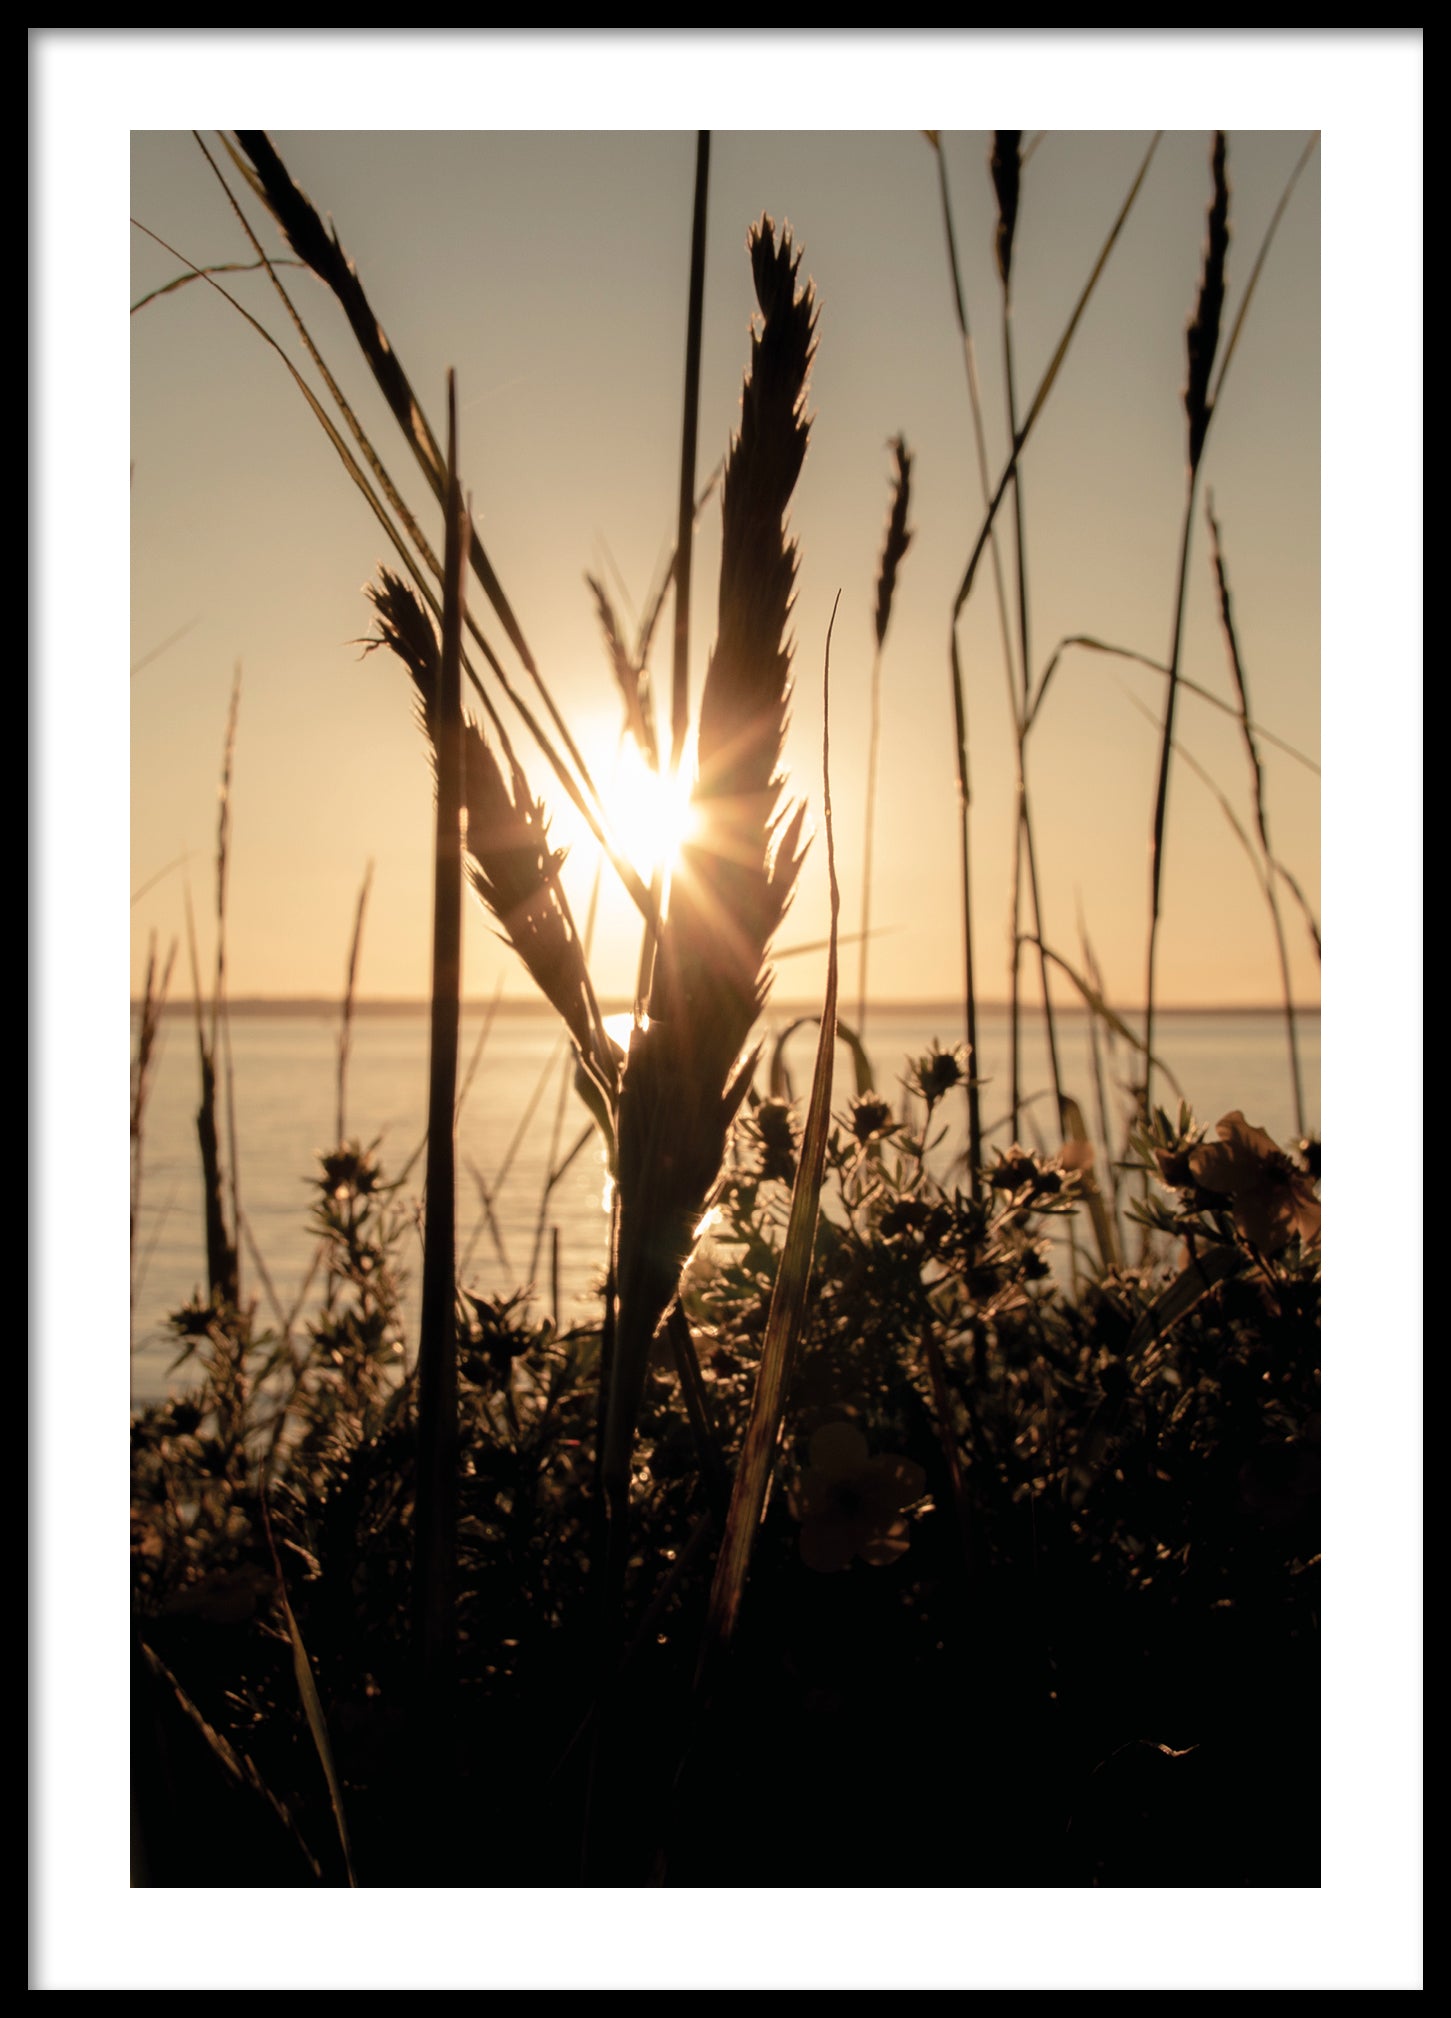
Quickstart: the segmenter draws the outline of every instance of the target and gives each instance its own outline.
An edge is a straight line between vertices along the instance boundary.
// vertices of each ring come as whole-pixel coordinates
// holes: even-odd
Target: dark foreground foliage
[[[711,1260],[686,1280],[691,1354],[663,1328],[645,1387],[622,1635],[599,1627],[598,1334],[557,1331],[526,1298],[461,1300],[460,1636],[453,1730],[421,1729],[409,1656],[415,1393],[403,1366],[396,1259],[403,1219],[372,1155],[348,1144],[323,1161],[315,1220],[330,1257],[326,1291],[306,1339],[255,1336],[246,1314],[198,1305],[175,1318],[196,1386],[133,1417],[133,1703],[138,1882],[169,1885],[346,1883],[342,1833],[321,1758],[331,1748],[357,1883],[364,1885],[1314,1885],[1319,1881],[1318,1578],[1319,1206],[1310,1172],[1233,1115],[1205,1142],[1185,1114],[1140,1139],[1149,1221],[1174,1239],[1169,1261],[1069,1271],[1060,1236],[1082,1225],[1091,1172],[1015,1150],[989,1172],[981,1204],[930,1176],[923,1138],[953,1061],[939,1053],[919,1062],[915,1132],[876,1094],[857,1100],[834,1131],[808,1338],[793,1370],[786,1430],[734,1647],[702,1691],[695,1680],[721,1502],[748,1411],[795,1159],[790,1109],[761,1101],[738,1129]],[[320,1746],[302,1701],[284,1593],[313,1674],[327,1733]]]

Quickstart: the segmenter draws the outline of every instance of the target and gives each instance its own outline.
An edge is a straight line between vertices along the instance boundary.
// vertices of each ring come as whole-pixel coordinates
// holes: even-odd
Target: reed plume
[[[624,710],[626,728],[648,767],[653,771],[659,768],[659,753],[655,725],[653,696],[649,672],[643,653],[633,653],[625,640],[615,609],[603,584],[595,575],[587,574],[585,578],[593,596],[610,665],[619,689]]]
[[[1166,700],[1150,844],[1150,903],[1145,986],[1145,1065],[1144,1115],[1151,1115],[1157,947],[1162,905],[1162,879],[1175,711],[1180,674],[1190,548],[1196,491],[1202,453],[1217,394],[1210,389],[1225,297],[1225,272],[1229,241],[1225,135],[1216,131],[1211,154],[1212,193],[1207,222],[1203,272],[1194,314],[1186,332],[1187,375],[1184,396],[1187,424],[1187,479]]]
[[[463,794],[467,820],[465,860],[470,883],[540,990],[565,1022],[580,1068],[580,1092],[612,1141],[618,1055],[603,1028],[581,940],[558,876],[564,854],[549,847],[544,805],[535,799],[512,749],[505,750],[509,779],[479,726],[467,716],[463,726]],[[418,717],[436,759],[439,726],[436,701],[439,642],[429,615],[401,577],[384,567],[368,592],[378,617],[379,635],[370,643],[389,647],[410,672],[415,685]]]
[[[133,1322],[137,1287],[135,1250],[140,1208],[142,1173],[143,1119],[159,1042],[161,1017],[170,983],[177,948],[174,940],[158,977],[156,938],[153,932],[150,943],[136,1039],[136,1053],[132,1071],[130,1119],[131,1166],[130,1205],[131,1303]]]
[[[995,131],[990,161],[990,170],[998,203],[999,214],[995,240],[995,252],[999,275],[1005,291],[1010,290],[1012,254],[1021,186],[1021,131]]]
[[[807,445],[806,382],[815,345],[816,301],[809,281],[798,292],[799,251],[764,215],[747,239],[762,324],[754,333],[739,430],[725,472],[717,637],[701,697],[694,793],[697,835],[683,850],[660,935],[647,1023],[633,1034],[619,1109],[619,1211],[616,1238],[618,1313],[606,1402],[601,1474],[613,1512],[624,1512],[630,1451],[651,1339],[674,1294],[756,1059],[741,1057],[770,985],[765,956],[800,869],[804,804],[783,815],[778,770],[787,717],[791,649],[785,636],[795,585],[796,550],[782,526]]]
[[[1204,269],[1199,299],[1186,335],[1187,377],[1184,397],[1189,431],[1188,448],[1190,469],[1197,469],[1212,410],[1210,387],[1224,304],[1224,280],[1229,240],[1225,137],[1222,131],[1215,133],[1211,164],[1213,194],[1208,214]]]
[[[877,767],[880,731],[880,692],[881,658],[891,613],[899,568],[914,534],[906,525],[910,507],[911,457],[900,434],[889,443],[896,461],[892,498],[878,580],[874,623],[875,645],[871,677],[868,772],[864,844],[861,941],[859,952],[857,1034],[864,1034],[867,1008],[867,980]]]

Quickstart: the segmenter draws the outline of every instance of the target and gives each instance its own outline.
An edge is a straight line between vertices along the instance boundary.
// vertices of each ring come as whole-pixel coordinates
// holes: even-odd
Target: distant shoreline
[[[341,1011],[337,997],[237,997],[225,1005],[232,1016],[337,1017]],[[1156,1005],[1155,1017],[1284,1016],[1284,1003],[1236,1004]],[[961,1000],[942,999],[919,1001],[872,1001],[873,1013],[947,1019],[962,1014]],[[357,998],[352,1007],[356,1017],[410,1016],[426,1013],[429,1005],[425,998]],[[552,1018],[556,1013],[551,1006],[535,997],[501,997],[500,1010]],[[815,1015],[821,1007],[818,1000],[775,998],[767,1007],[776,1014]],[[1056,1016],[1084,1017],[1091,1013],[1082,1002],[1054,1003]],[[193,1017],[193,1004],[172,998],[162,1006],[164,1015]],[[491,1007],[491,998],[468,998],[461,1004],[464,1013],[484,1013]],[[979,1003],[979,1014],[1007,1014],[1010,1006],[1006,1001]],[[1143,1016],[1142,1005],[1110,1004],[1119,1015]],[[1295,1016],[1318,1018],[1322,1009],[1317,1005],[1295,1005]],[[628,1002],[606,1002],[601,1006],[607,1014],[629,1009]],[[1041,1016],[1041,1008],[1024,1006],[1025,1017]],[[142,1004],[132,997],[131,1014],[138,1013]]]

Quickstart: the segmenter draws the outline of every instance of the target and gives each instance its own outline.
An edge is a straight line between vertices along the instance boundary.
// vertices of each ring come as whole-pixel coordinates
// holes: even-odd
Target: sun
[[[610,818],[624,852],[642,880],[648,884],[658,870],[668,879],[677,865],[681,850],[695,830],[696,816],[690,801],[690,779],[687,771],[674,778],[651,769],[635,743],[629,739],[623,744],[609,800]]]

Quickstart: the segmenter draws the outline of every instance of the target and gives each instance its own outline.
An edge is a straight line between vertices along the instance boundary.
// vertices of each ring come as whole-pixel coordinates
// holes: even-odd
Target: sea
[[[385,1182],[403,1176],[397,1202],[413,1210],[403,1247],[406,1326],[416,1339],[429,1038],[426,1006],[358,1003],[352,1016],[339,1138],[340,1008],[330,1004],[236,1005],[229,1016],[230,1087],[219,1099],[225,1144],[228,1110],[235,1116],[235,1165],[243,1231],[240,1266],[243,1301],[256,1300],[258,1330],[289,1320],[302,1333],[318,1283],[316,1236],[308,1223],[323,1154],[345,1138],[375,1149]],[[608,1185],[598,1137],[575,1090],[558,1020],[544,1004],[466,1005],[461,1023],[457,1227],[460,1283],[476,1297],[500,1297],[531,1289],[536,1310],[567,1324],[586,1317],[598,1295],[608,1248]],[[132,1260],[132,1399],[139,1406],[186,1383],[167,1318],[206,1286],[202,1191],[196,1124],[201,1085],[193,1014],[171,1007],[163,1017],[142,1118],[139,1208]],[[1160,1011],[1154,1049],[1178,1085],[1156,1076],[1155,1102],[1176,1114],[1180,1093],[1206,1128],[1235,1108],[1285,1146],[1298,1138],[1283,1010]],[[1113,1155],[1120,1155],[1138,1054],[1099,1027],[1099,1073],[1095,1075],[1089,1013],[1064,1007],[1055,1016],[1064,1088],[1078,1100],[1090,1133],[1101,1142],[1100,1079]],[[876,1087],[901,1108],[904,1074],[934,1042],[946,1048],[962,1039],[962,1005],[921,1003],[871,1009],[863,1039]],[[979,1011],[977,1072],[988,1148],[1008,1148],[1009,1016],[1004,1008]],[[818,1034],[809,1008],[781,1005],[762,1024],[763,1053],[755,1084],[764,1093],[776,1049],[792,1095],[805,1098]],[[1041,1011],[1022,1022],[1023,1137],[1030,1145],[1052,1137],[1051,1081]],[[1314,1010],[1296,1012],[1307,1129],[1319,1134],[1320,1018]],[[934,1120],[945,1132],[931,1159],[944,1178],[964,1145],[963,1101],[949,1098]],[[838,1043],[832,1110],[843,1114],[857,1085],[853,1053]]]

